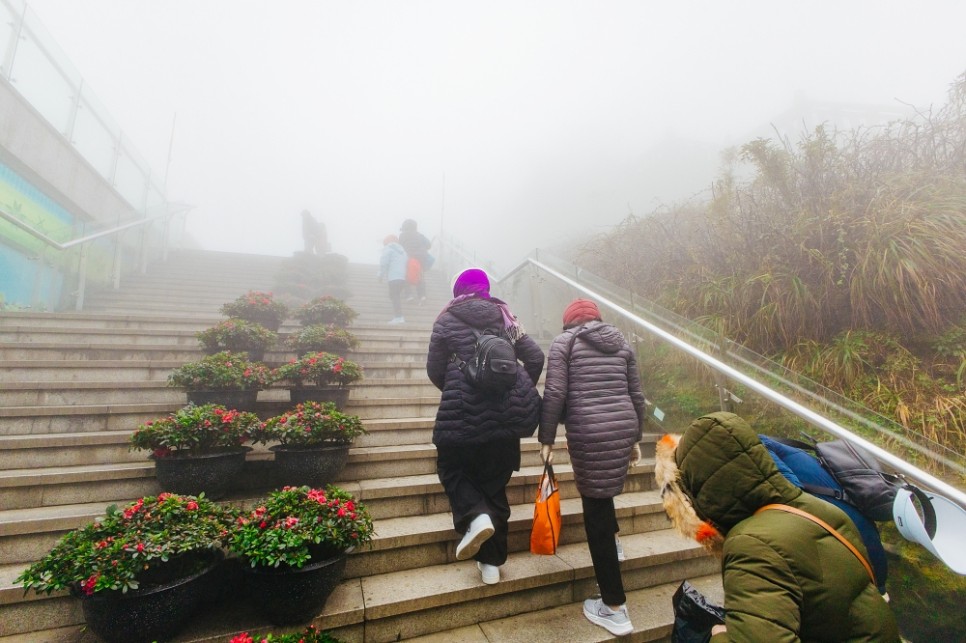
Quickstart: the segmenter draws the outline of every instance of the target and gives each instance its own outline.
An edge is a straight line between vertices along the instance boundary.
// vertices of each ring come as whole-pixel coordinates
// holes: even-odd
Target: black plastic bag
[[[720,624],[724,624],[725,612],[723,608],[708,601],[704,595],[687,581],[683,581],[672,597],[672,602],[675,618],[671,639],[672,643],[706,643],[710,640],[712,626]]]

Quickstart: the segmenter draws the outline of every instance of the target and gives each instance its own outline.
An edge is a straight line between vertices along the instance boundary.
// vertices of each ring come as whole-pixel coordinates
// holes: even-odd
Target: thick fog
[[[960,0],[907,2],[869,0],[793,2],[757,1],[517,1],[511,2],[286,0],[274,3],[239,0],[136,2],[126,0],[32,0],[29,4],[157,175],[167,175],[168,199],[192,205],[186,229],[204,248],[287,255],[301,246],[299,213],[307,208],[327,225],[333,248],[355,261],[376,262],[383,238],[412,217],[429,237],[442,231],[473,243],[506,266],[530,250],[605,231],[630,213],[642,214],[707,189],[719,166],[719,150],[768,133],[779,117],[814,128],[805,105],[859,103],[883,114],[942,105],[948,85],[966,68],[966,4]]]

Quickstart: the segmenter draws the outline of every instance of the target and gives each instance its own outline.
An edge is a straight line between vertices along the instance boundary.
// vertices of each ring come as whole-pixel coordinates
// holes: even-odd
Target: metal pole
[[[88,254],[89,244],[83,244],[80,248],[80,258],[78,270],[78,284],[76,301],[75,306],[75,311],[82,311],[84,304],[86,285],[86,275]]]

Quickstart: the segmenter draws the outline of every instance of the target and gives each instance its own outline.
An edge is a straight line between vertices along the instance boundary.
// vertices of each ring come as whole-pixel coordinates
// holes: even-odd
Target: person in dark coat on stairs
[[[618,529],[614,499],[622,491],[629,467],[641,460],[640,442],[646,415],[646,404],[634,352],[618,329],[602,321],[599,309],[591,300],[577,299],[568,306],[563,315],[564,332],[554,339],[550,347],[539,434],[542,460],[552,462],[552,449],[560,422],[566,425],[567,444],[576,485],[581,496],[586,536],[601,597],[586,599],[583,610],[587,619],[620,637],[634,630],[627,611],[615,535]]]
[[[535,385],[543,371],[544,355],[537,343],[527,335],[505,302],[490,296],[488,279],[484,271],[473,268],[460,273],[453,286],[454,298],[444,307],[434,323],[427,358],[427,373],[431,381],[442,393],[433,433],[433,442],[437,449],[437,473],[449,500],[456,531],[464,534],[455,551],[456,560],[476,559],[484,583],[493,584],[500,580],[500,568],[507,560],[508,521],[511,513],[505,489],[512,475],[521,466],[520,439],[532,435],[538,424],[541,400]],[[467,380],[457,361],[469,361],[475,352],[476,333],[487,329],[503,331],[514,344],[516,356],[523,366],[517,369],[515,384],[507,391],[496,394],[476,388]]]

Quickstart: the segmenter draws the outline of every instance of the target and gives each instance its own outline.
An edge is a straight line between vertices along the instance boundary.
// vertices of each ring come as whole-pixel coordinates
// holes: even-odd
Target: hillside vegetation
[[[640,217],[629,217],[614,231],[588,243],[579,261],[595,272],[714,330],[894,419],[908,431],[932,438],[961,454],[966,446],[966,181],[966,73],[951,86],[948,102],[939,109],[879,128],[840,132],[818,127],[795,145],[783,140],[756,139],[727,154],[725,166],[706,201],[693,201]]]

